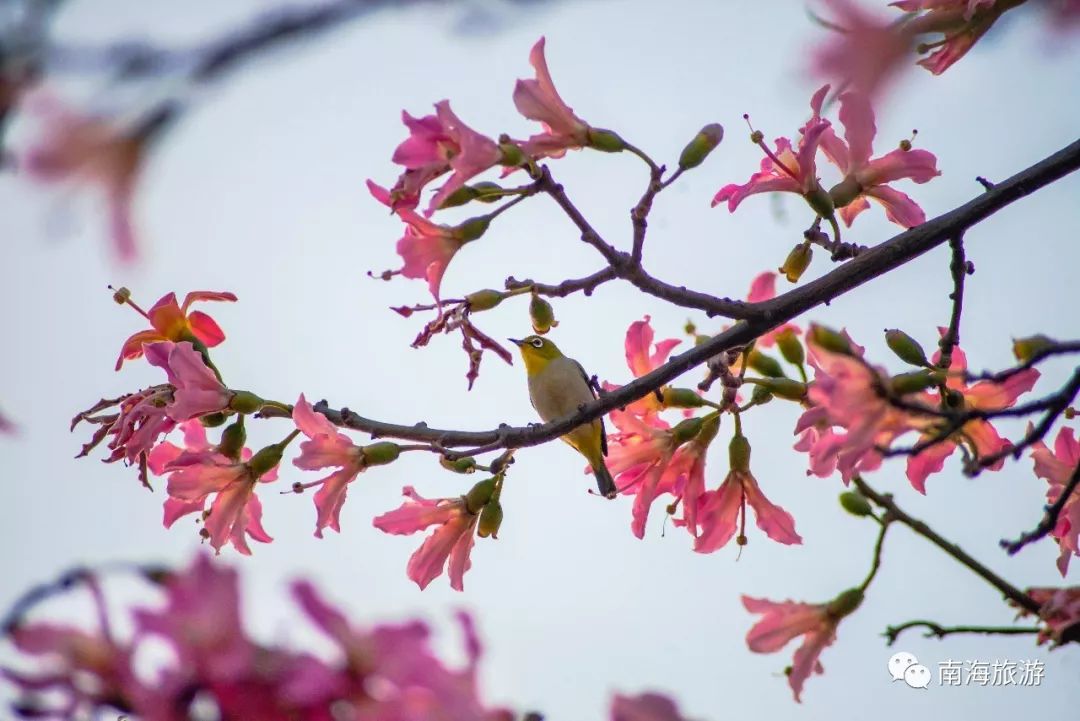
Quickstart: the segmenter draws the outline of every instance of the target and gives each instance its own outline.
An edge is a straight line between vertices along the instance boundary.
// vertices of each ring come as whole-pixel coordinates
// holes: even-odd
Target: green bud
[[[807,384],[792,379],[784,378],[763,378],[756,381],[757,385],[764,387],[774,396],[789,400],[797,401],[801,401],[805,398],[807,390]]]
[[[248,391],[234,391],[229,403],[229,409],[242,414],[248,414],[257,412],[263,407],[264,401],[258,396]]]
[[[789,282],[794,283],[798,281],[810,264],[813,256],[813,251],[810,244],[805,242],[795,246],[789,253],[782,266],[778,269],[780,274],[784,275]]]
[[[789,328],[783,331],[776,336],[776,343],[784,359],[791,364],[798,366],[802,366],[805,361],[805,352],[802,344],[793,330]]]
[[[839,494],[839,500],[840,504],[846,511],[855,516],[860,517],[864,517],[872,515],[872,508],[868,500],[861,494],[856,492],[849,491]]]
[[[256,453],[247,463],[253,478],[258,479],[278,465],[282,458],[284,451],[284,447],[278,444],[274,444],[263,448]]]
[[[687,335],[691,336],[695,336],[697,332],[697,327],[692,321],[688,320],[684,327],[684,331]]]
[[[468,512],[474,514],[479,513],[484,506],[488,504],[491,499],[495,489],[496,482],[495,478],[488,478],[477,483],[469,490],[465,496],[465,502]]]
[[[222,433],[218,448],[218,452],[227,457],[235,461],[239,460],[246,441],[246,431],[243,420],[244,416],[239,416],[236,421],[225,428]]]
[[[472,241],[481,237],[487,231],[492,219],[488,216],[479,216],[467,220],[454,229],[454,236],[463,243]]]
[[[558,322],[555,319],[552,305],[544,298],[534,293],[530,302],[529,311],[533,329],[536,334],[543,335],[549,332],[552,327],[558,326]]]
[[[496,183],[489,181],[483,181],[473,185],[472,188],[478,201],[485,203],[493,203],[503,197],[506,193],[505,189]]]
[[[852,588],[842,592],[835,598],[827,604],[826,612],[831,618],[839,620],[853,613],[861,604],[864,596],[863,591],[857,588]]]
[[[478,193],[475,188],[467,185],[459,188],[445,198],[439,206],[440,209],[443,209],[462,206],[478,197]]]
[[[856,199],[861,193],[863,189],[860,183],[853,176],[849,176],[829,190],[829,195],[835,208],[842,208],[848,205]]]
[[[900,329],[886,329],[885,336],[887,345],[900,359],[912,365],[924,367],[929,365],[924,349],[917,341]]]
[[[703,406],[703,400],[699,394],[692,389],[666,387],[662,389],[663,403],[666,408],[696,408]]]
[[[477,464],[476,458],[469,456],[463,457],[451,461],[444,456],[440,456],[440,464],[446,469],[456,473],[466,474],[475,472]]]
[[[1053,346],[1057,344],[1057,341],[1045,335],[1040,334],[1013,340],[1013,352],[1018,361],[1022,362],[1026,362],[1037,353]]]
[[[890,379],[890,386],[892,391],[898,395],[903,395],[920,392],[934,385],[938,384],[941,380],[941,376],[937,373],[923,370],[900,374],[895,376]]]
[[[401,450],[400,446],[396,443],[384,441],[366,445],[361,448],[364,460],[366,466],[373,466],[389,464],[394,461],[399,457]]]
[[[677,446],[683,444],[697,436],[701,430],[704,422],[704,418],[696,417],[685,419],[677,424],[672,430],[672,436]]]
[[[704,418],[702,424],[701,429],[694,441],[696,443],[702,446],[708,446],[714,440],[718,433],[720,425],[720,416],[717,412]]]
[[[228,417],[225,413],[220,413],[220,412],[202,416],[199,418],[201,425],[207,428],[218,427],[222,425],[227,421]]]
[[[492,309],[499,305],[506,296],[505,293],[492,289],[484,289],[471,293],[465,297],[470,312],[479,312]]]
[[[818,325],[812,325],[808,333],[808,338],[824,350],[831,352],[850,356],[853,353],[850,342],[847,337],[826,327]]]
[[[751,395],[751,401],[756,405],[762,405],[769,402],[773,399],[773,394],[765,385],[754,385]]]
[[[511,167],[516,167],[522,165],[525,159],[523,152],[517,145],[509,141],[499,142],[499,148],[502,154],[499,163],[504,166]]]
[[[679,158],[679,167],[684,170],[695,168],[700,165],[722,140],[724,131],[722,126],[717,123],[712,123],[703,127],[697,134],[683,149]]]
[[[750,465],[751,447],[745,436],[741,435],[736,435],[732,439],[729,445],[729,454],[730,470],[733,472],[749,472]]]
[[[747,362],[749,367],[761,374],[768,377],[781,378],[785,376],[784,372],[779,362],[774,358],[759,351],[755,348],[748,353]]]
[[[804,198],[814,211],[823,218],[829,218],[833,217],[834,205],[832,198],[829,193],[819,186],[804,194]]]
[[[587,138],[586,143],[588,147],[604,152],[620,152],[624,150],[626,146],[625,142],[618,134],[613,131],[589,127],[587,133]]]
[[[477,530],[478,534],[481,538],[485,538],[489,537],[497,539],[497,534],[503,519],[503,510],[501,504],[498,500],[492,500],[484,506],[480,512]]]

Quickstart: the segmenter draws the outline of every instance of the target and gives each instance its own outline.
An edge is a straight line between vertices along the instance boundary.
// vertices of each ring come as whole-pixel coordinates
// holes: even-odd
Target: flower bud
[[[478,239],[486,232],[492,219],[488,216],[479,216],[467,220],[455,228],[453,233],[456,238],[464,243]]]
[[[364,460],[366,466],[373,466],[389,464],[394,461],[399,457],[401,450],[400,446],[394,442],[383,441],[363,446],[361,450]]]
[[[805,398],[807,390],[807,384],[788,378],[764,378],[757,380],[756,384],[767,389],[774,396],[789,400],[797,401],[801,401]]]
[[[514,143],[508,140],[502,141],[500,138],[499,149],[502,154],[498,164],[508,167],[516,167],[523,164],[525,157],[521,149]]]
[[[218,427],[224,424],[227,420],[228,416],[224,413],[219,412],[205,415],[200,417],[199,420],[202,426],[207,428]]]
[[[258,479],[278,465],[282,458],[284,451],[284,446],[276,444],[265,447],[258,451],[247,463],[252,475],[253,479]]]
[[[863,189],[860,183],[852,176],[848,176],[829,190],[829,195],[835,208],[842,208],[848,205],[852,202],[859,196]]]
[[[792,329],[788,328],[779,333],[776,337],[776,343],[783,357],[787,362],[797,366],[802,366],[805,362],[805,352],[802,344]]]
[[[130,300],[131,292],[127,287],[120,287],[114,291],[113,299],[117,304],[124,305]]]
[[[246,431],[243,420],[243,416],[239,416],[236,421],[228,426],[223,430],[219,444],[217,449],[219,453],[234,461],[239,461],[243,449],[246,442]]]
[[[691,320],[687,320],[686,324],[684,326],[684,331],[687,335],[692,336],[696,336],[697,332],[697,328],[695,324]]]
[[[719,413],[714,413],[704,417],[700,431],[694,441],[704,447],[709,445],[714,440],[718,433],[720,426],[720,417]]]
[[[672,437],[676,445],[680,445],[689,441],[700,433],[705,419],[698,417],[685,419],[676,425],[672,430]]]
[[[484,289],[469,294],[465,298],[470,312],[479,312],[492,309],[499,305],[506,297],[505,293],[492,289]]]
[[[1054,346],[1058,342],[1045,335],[1039,334],[1019,339],[1014,339],[1013,344],[1013,352],[1018,361],[1025,362],[1029,360],[1037,353]]]
[[[842,592],[835,598],[827,604],[826,613],[834,619],[841,619],[853,613],[861,604],[863,600],[863,590],[856,588],[852,588]]]
[[[465,505],[469,513],[475,514],[480,512],[483,507],[487,505],[492,498],[495,489],[496,481],[494,477],[480,481],[469,490],[465,496]]]
[[[745,473],[749,472],[750,464],[751,446],[745,436],[741,435],[736,435],[732,439],[729,445],[729,454],[730,470],[733,472],[740,472]]]
[[[263,407],[264,401],[258,396],[248,391],[234,391],[229,403],[229,409],[242,414],[248,414],[257,412]]]
[[[679,167],[683,170],[691,169],[700,165],[722,140],[724,132],[723,127],[717,123],[712,123],[703,127],[697,134],[683,149],[679,158]]]
[[[533,329],[536,334],[543,335],[549,332],[552,327],[558,326],[558,322],[555,319],[552,305],[542,297],[534,293],[530,302],[529,311]]]
[[[440,456],[439,462],[446,469],[456,473],[466,474],[475,472],[477,464],[476,458],[469,456],[464,457],[454,460],[450,460],[444,456]]]
[[[696,408],[703,406],[703,400],[697,392],[692,389],[665,387],[661,390],[664,408]]]
[[[439,206],[439,209],[444,209],[462,206],[477,198],[479,194],[474,187],[466,185],[459,188],[445,198]]]
[[[793,283],[797,282],[808,267],[812,259],[813,252],[809,243],[802,243],[795,246],[789,253],[782,266],[778,269],[780,274],[784,275],[789,282]]]
[[[755,348],[749,352],[747,359],[748,366],[759,373],[764,376],[777,378],[784,377],[784,372],[779,362],[774,358],[759,351]]]
[[[920,392],[940,382],[942,377],[939,374],[924,370],[895,375],[890,380],[890,386],[892,391],[898,395],[903,395]]]
[[[833,217],[834,205],[832,198],[829,193],[819,186],[816,187],[805,193],[803,197],[814,211],[823,218],[829,218]]]
[[[494,203],[505,195],[505,189],[496,183],[489,181],[482,181],[471,186],[477,200],[483,203]]]
[[[823,326],[817,325],[812,325],[807,335],[810,340],[823,349],[830,352],[851,356],[853,353],[849,339],[843,335]]]
[[[847,491],[839,494],[839,501],[844,510],[857,517],[864,517],[872,515],[872,508],[868,500],[862,494],[851,491]]]
[[[885,336],[887,345],[900,359],[912,365],[924,367],[929,365],[925,352],[921,345],[914,339],[903,331],[898,329],[886,329]]]
[[[755,405],[762,405],[769,402],[773,399],[773,394],[768,388],[762,385],[754,385],[751,395],[751,402]]]
[[[498,499],[493,499],[483,507],[480,513],[478,521],[477,533],[481,538],[485,538],[489,537],[497,539],[497,534],[503,519],[503,510],[501,504]]]
[[[625,141],[618,134],[613,131],[589,127],[587,133],[587,138],[586,143],[588,147],[604,152],[622,152],[626,147]]]

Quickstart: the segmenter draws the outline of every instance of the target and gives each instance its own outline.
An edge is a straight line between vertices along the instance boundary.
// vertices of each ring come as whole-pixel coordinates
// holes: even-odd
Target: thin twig
[[[937,366],[947,371],[951,368],[953,351],[960,340],[960,324],[963,308],[963,303],[965,280],[968,273],[968,268],[963,241],[963,234],[959,233],[948,241],[951,251],[950,271],[953,284],[953,291],[948,295],[953,304],[947,329],[939,341],[940,355]],[[946,396],[943,391],[942,401],[944,404]]]
[[[1001,540],[1000,544],[1009,555],[1014,555],[1027,545],[1043,538],[1056,528],[1060,515],[1080,483],[1080,464],[1078,464],[1065,485],[1059,497],[1051,504],[1046,507],[1044,516],[1038,525],[1031,531],[1025,532],[1016,541]]]
[[[1011,626],[1005,627],[983,626],[943,626],[935,622],[919,619],[888,627],[883,635],[887,638],[887,645],[892,646],[903,632],[913,628],[922,627],[927,629],[924,634],[924,638],[941,638],[954,634],[1014,635],[1026,635],[1039,633],[1040,627],[1023,627]]]

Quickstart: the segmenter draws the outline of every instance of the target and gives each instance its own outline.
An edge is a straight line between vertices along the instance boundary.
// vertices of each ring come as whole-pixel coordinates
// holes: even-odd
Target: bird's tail
[[[617,494],[617,487],[611,474],[601,457],[596,462],[592,463],[592,467],[597,483],[600,494],[609,499],[615,498]]]

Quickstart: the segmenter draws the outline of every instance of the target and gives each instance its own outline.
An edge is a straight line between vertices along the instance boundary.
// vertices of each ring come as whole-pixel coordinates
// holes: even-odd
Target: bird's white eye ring
[[[542,348],[544,344],[544,340],[540,338],[536,338],[531,341],[531,345],[532,345],[536,348]]]

